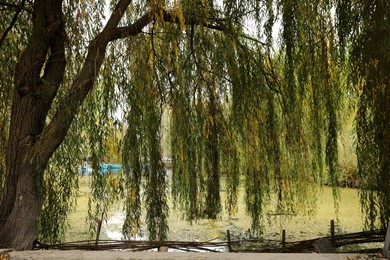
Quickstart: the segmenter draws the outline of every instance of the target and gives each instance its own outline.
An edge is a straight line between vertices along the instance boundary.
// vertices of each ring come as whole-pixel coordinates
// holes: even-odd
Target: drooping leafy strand
[[[282,206],[280,205],[284,202],[283,194],[284,186],[283,182],[282,169],[282,151],[281,142],[279,138],[279,134],[281,133],[280,124],[280,113],[278,108],[275,102],[275,93],[268,93],[267,108],[269,112],[268,117],[266,120],[267,124],[266,128],[267,130],[267,140],[269,140],[267,147],[267,153],[269,157],[271,170],[273,171],[274,179],[274,189],[277,196],[277,204],[278,202],[277,210],[282,211]]]
[[[123,142],[123,170],[124,194],[125,200],[124,207],[126,215],[122,231],[123,235],[127,238],[133,237],[135,239],[138,233],[141,233],[141,178],[142,170],[141,157],[142,145],[139,133],[140,119],[141,113],[134,103],[132,109],[127,117],[128,127]]]
[[[119,91],[123,91],[124,95],[123,99],[131,105],[125,116],[127,128],[123,141],[122,152],[122,161],[123,165],[122,180],[124,200],[125,220],[122,228],[122,232],[125,238],[129,239],[131,238],[136,239],[138,235],[143,234],[142,225],[142,179],[143,163],[145,163],[144,152],[145,148],[143,140],[144,139],[143,130],[143,111],[142,106],[143,102],[142,95],[143,88],[142,87],[145,83],[141,76],[144,67],[142,66],[133,72],[133,77],[128,77],[126,70],[120,69],[119,72],[121,75],[118,87]],[[144,52],[137,55],[122,56],[122,62],[130,66],[131,62],[144,64]],[[129,41],[124,44],[123,48],[127,49],[134,45],[143,43],[143,38],[141,40],[133,43]],[[140,79],[139,83],[134,79]]]
[[[168,229],[167,220],[168,215],[167,196],[168,180],[161,159],[161,150],[160,146],[162,106],[162,102],[155,73],[152,69],[152,65],[157,61],[151,45],[146,45],[143,51],[128,60],[130,66],[136,65],[133,76],[127,81],[126,100],[130,105],[127,114],[127,128],[125,142],[123,150],[123,161],[125,164],[125,169],[123,177],[125,184],[124,190],[126,215],[125,223],[123,230],[126,236],[130,238],[132,236],[136,237],[137,233],[141,233],[141,210],[143,205],[147,209],[146,216],[146,221],[149,239],[156,240],[162,240],[166,239]],[[146,38],[137,42],[140,44],[146,44]],[[144,196],[140,195],[143,191]],[[142,188],[142,184],[146,185]]]
[[[88,129],[96,134],[92,135],[89,135],[88,145],[89,144],[91,166],[93,170],[91,186],[91,192],[88,203],[88,219],[90,235],[93,236],[98,229],[97,228],[99,221],[106,220],[108,212],[113,203],[117,200],[119,193],[118,187],[119,189],[118,176],[111,175],[111,169],[105,168],[105,164],[108,163],[106,155],[108,151],[107,142],[108,137],[112,134],[113,129],[109,118],[107,112],[109,108],[105,107],[105,102],[102,100],[96,103],[96,99],[104,99],[106,94],[103,85],[99,88],[90,96],[86,103],[87,106],[90,105],[95,107],[92,109],[87,109],[87,111],[98,111],[94,113],[85,113],[87,128]],[[101,106],[96,106],[97,103]]]
[[[203,174],[202,160],[203,156],[203,143],[198,141],[202,139],[202,128],[199,129],[199,122],[203,122],[200,115],[195,119],[188,114],[189,104],[184,103],[186,98],[177,93],[179,100],[174,100],[172,108],[172,130],[172,147],[171,145],[173,160],[172,192],[175,203],[182,206],[185,211],[186,218],[190,221],[197,219],[201,214],[202,202],[201,187],[205,183],[200,182],[200,178]]]
[[[371,2],[357,1],[357,5],[352,7],[352,13],[359,23],[356,25],[360,30],[356,38],[349,38],[352,42],[352,52],[350,56],[350,62],[353,68],[354,82],[358,87],[359,100],[356,121],[357,145],[358,173],[361,183],[360,198],[366,218],[366,227],[372,229],[379,225],[383,227],[388,225],[390,218],[389,204],[390,162],[390,151],[389,147],[390,139],[390,114],[389,110],[390,92],[390,61],[389,46],[390,33],[389,16],[390,4],[385,1],[375,1]],[[346,29],[348,23],[340,17],[340,21]],[[343,34],[346,38],[350,35]]]
[[[39,241],[47,243],[57,243],[63,240],[67,227],[66,222],[68,214],[73,210],[76,205],[78,182],[78,170],[75,166],[74,162],[81,161],[80,154],[86,154],[87,149],[86,145],[74,146],[70,144],[77,142],[81,135],[80,128],[77,130],[77,123],[72,127],[72,131],[67,137],[63,144],[59,148],[57,153],[55,153],[51,160],[50,167],[46,170],[44,178],[44,190],[40,191],[40,195],[45,199],[42,208],[42,212],[39,219]]]
[[[207,184],[206,191],[206,196],[205,213],[204,213],[207,218],[216,219],[221,211],[220,186],[220,166],[219,147],[219,143],[220,119],[217,110],[218,110],[217,103],[216,99],[215,86],[209,84],[207,94],[208,98],[207,111],[208,117],[206,121],[204,133],[205,137],[205,157],[208,160],[204,160],[205,165],[206,179]]]
[[[167,202],[168,182],[166,171],[161,160],[160,136],[161,116],[162,112],[159,106],[157,108],[153,107],[156,101],[158,102],[156,98],[157,91],[153,91],[153,87],[150,87],[151,91],[145,92],[151,94],[148,99],[145,114],[145,123],[148,127],[146,139],[148,150],[148,157],[150,161],[150,168],[146,170],[145,205],[147,208],[146,219],[150,240],[164,240],[167,238],[168,230],[168,206]]]

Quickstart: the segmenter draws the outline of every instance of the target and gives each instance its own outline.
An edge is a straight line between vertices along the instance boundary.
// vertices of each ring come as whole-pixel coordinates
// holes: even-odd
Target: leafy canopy
[[[105,215],[112,202],[123,197],[126,217],[122,232],[130,238],[141,226],[142,209],[146,210],[146,221],[150,239],[165,239],[168,231],[167,223],[169,182],[161,160],[162,117],[169,115],[170,152],[173,160],[171,191],[176,206],[184,210],[186,219],[190,221],[205,217],[216,219],[224,208],[232,215],[237,209],[237,195],[242,184],[245,194],[246,209],[252,220],[252,231],[261,231],[262,216],[273,194],[277,194],[277,210],[280,215],[310,209],[316,199],[312,196],[319,184],[328,183],[336,188],[338,177],[338,154],[337,145],[344,100],[348,98],[358,99],[356,123],[361,199],[369,227],[386,224],[390,217],[389,171],[390,145],[389,106],[390,44],[389,5],[386,1],[340,0],[264,0],[215,1],[192,0],[169,1],[155,0],[131,2],[122,17],[116,34],[110,40],[100,72],[94,79],[94,87],[80,105],[64,141],[51,158],[45,173],[43,210],[40,219],[40,236],[51,242],[61,240],[67,215],[73,207],[77,185],[77,162],[88,155],[96,172],[112,147],[106,140],[115,133],[123,133],[120,144],[124,170],[118,180],[107,174],[93,174],[90,214],[91,231],[95,231],[96,220]],[[0,188],[5,179],[5,154],[8,137],[13,93],[13,77],[16,65],[31,33],[34,1],[22,1],[19,6],[0,1],[2,20],[0,31],[5,37],[0,46],[0,128]],[[65,0],[62,5],[66,32],[66,68],[64,78],[55,98],[46,121],[51,121],[60,102],[68,93],[85,60],[91,42],[102,30],[117,1]],[[131,24],[136,25],[146,20],[146,25],[132,34],[124,29]],[[226,189],[226,205],[221,204],[221,189]],[[119,109],[123,114],[123,121],[115,117]]]

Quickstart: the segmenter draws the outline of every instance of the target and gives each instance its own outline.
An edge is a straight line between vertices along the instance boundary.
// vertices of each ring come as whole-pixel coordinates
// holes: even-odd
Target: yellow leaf
[[[213,125],[214,127],[214,120],[212,116],[210,114],[209,119],[209,121],[212,127]]]

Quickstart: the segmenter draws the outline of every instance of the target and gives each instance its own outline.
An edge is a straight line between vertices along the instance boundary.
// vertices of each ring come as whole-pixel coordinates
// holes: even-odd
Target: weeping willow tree
[[[246,210],[252,221],[252,231],[261,232],[263,214],[276,194],[276,214],[287,214],[310,210],[315,200],[313,194],[320,184],[327,183],[336,187],[338,178],[338,157],[337,144],[343,100],[349,96],[359,97],[356,121],[361,200],[369,228],[386,225],[390,215],[389,176],[390,140],[389,81],[390,55],[389,4],[385,1],[322,1],[318,0],[238,1],[144,1],[118,0],[106,1],[42,0],[0,1],[0,10],[3,20],[0,26],[0,96],[0,149],[0,245],[20,249],[30,249],[35,239],[56,243],[63,237],[67,215],[73,209],[78,186],[77,165],[84,156],[89,155],[94,169],[89,206],[89,220],[92,232],[96,231],[96,222],[105,216],[114,201],[123,198],[125,211],[124,236],[130,238],[136,234],[143,222],[141,218],[145,209],[148,238],[162,240],[167,237],[169,180],[161,160],[161,129],[162,115],[168,112],[170,119],[170,135],[173,166],[171,191],[175,206],[181,208],[188,222],[203,218],[217,219],[225,208],[232,216],[236,212],[239,187],[244,187]],[[123,112],[126,132],[121,142],[123,173],[119,177],[99,172],[99,165],[111,148],[107,141],[113,133],[118,109]],[[222,204],[221,189],[226,189],[226,204]],[[275,30],[281,31],[277,37],[273,36]],[[334,187],[334,197],[339,197]]]

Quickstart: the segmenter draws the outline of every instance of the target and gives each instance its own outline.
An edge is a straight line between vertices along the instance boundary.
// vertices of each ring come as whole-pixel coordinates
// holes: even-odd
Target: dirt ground
[[[260,259],[264,260],[279,259],[289,259],[294,260],[303,259],[332,259],[336,260],[357,259],[377,259],[366,255],[352,254],[318,254],[314,253],[310,254],[277,254],[239,253],[192,253],[148,252],[103,251],[65,251],[49,250],[27,251],[13,251],[0,249],[0,260],[32,260],[36,259],[49,260],[77,260],[81,259],[92,260],[100,260],[113,259],[117,260],[144,259],[195,259],[199,260],[206,259],[222,259],[226,260],[241,259],[255,260]]]

